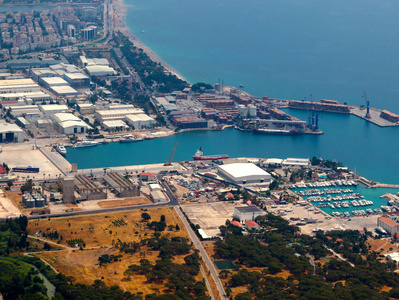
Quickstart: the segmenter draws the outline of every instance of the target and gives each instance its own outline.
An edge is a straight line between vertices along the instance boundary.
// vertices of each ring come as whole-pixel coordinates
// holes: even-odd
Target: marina
[[[386,200],[382,189],[370,189],[351,181],[332,180],[328,182],[306,183],[300,183],[290,186],[290,189],[296,194],[316,207],[329,214],[336,217],[343,217],[347,218],[355,216],[365,216],[375,214],[381,214],[385,212],[393,212],[398,210],[392,201],[390,202]]]

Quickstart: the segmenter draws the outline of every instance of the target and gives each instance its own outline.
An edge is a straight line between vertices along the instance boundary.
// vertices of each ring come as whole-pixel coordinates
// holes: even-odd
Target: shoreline
[[[112,0],[113,8],[115,12],[114,14],[115,18],[115,32],[119,31],[123,34],[130,39],[130,40],[137,48],[141,48],[150,58],[152,60],[157,63],[161,64],[166,70],[180,79],[189,83],[190,82],[180,74],[172,67],[166,63],[152,50],[148,47],[135,36],[126,25],[125,20],[127,9],[132,6],[125,4],[123,0]]]

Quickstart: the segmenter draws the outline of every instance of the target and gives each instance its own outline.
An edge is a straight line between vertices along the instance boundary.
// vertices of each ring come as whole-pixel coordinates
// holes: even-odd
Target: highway
[[[211,274],[217,286],[219,293],[220,296],[221,294],[221,299],[227,299],[227,295],[226,295],[224,290],[223,285],[219,278],[218,273],[215,268],[211,260],[205,250],[202,246],[202,244],[190,226],[184,215],[183,215],[178,206],[174,206],[174,208],[177,213],[181,219],[187,230],[193,243],[198,250],[199,250],[201,255]]]

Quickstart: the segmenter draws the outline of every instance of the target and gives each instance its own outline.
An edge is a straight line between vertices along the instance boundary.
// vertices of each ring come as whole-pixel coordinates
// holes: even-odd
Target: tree
[[[151,216],[147,213],[142,213],[141,216],[144,221],[147,221],[151,219]]]

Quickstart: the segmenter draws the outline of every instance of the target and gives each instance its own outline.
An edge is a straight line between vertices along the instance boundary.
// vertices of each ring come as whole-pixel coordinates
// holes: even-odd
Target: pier
[[[356,116],[365,120],[381,127],[387,127],[398,126],[399,124],[392,122],[381,117],[381,110],[379,110],[374,108],[370,108],[369,110],[370,118],[366,118],[366,110],[367,109],[354,106],[350,108],[350,113]]]

